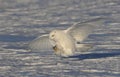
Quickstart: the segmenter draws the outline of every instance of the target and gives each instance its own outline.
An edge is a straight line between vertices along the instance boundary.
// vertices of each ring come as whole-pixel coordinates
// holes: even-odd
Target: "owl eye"
[[[54,37],[54,35],[51,36]]]

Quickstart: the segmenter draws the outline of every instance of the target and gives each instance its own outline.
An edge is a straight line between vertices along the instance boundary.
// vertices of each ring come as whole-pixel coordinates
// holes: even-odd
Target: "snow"
[[[33,0],[0,0],[0,77],[119,77],[120,75],[120,20],[120,9],[119,11],[120,5],[120,1],[118,0]],[[28,43],[38,36],[44,34],[45,34],[54,29],[65,29],[71,26],[73,23],[81,21],[90,19],[95,17],[97,16],[105,16],[109,17],[109,20],[106,20],[106,22],[93,32],[84,42],[85,43],[89,43],[94,45],[94,47],[91,51],[79,52],[79,51],[74,53],[77,53],[73,56],[68,58],[61,58],[53,53],[53,51],[43,51],[45,52],[37,51],[30,51],[28,47],[27,48]]]

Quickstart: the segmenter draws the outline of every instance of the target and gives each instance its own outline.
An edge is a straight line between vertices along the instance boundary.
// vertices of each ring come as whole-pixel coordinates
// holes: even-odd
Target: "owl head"
[[[61,30],[52,30],[54,31],[50,32],[49,37],[50,39],[56,41],[57,39],[58,41],[61,36],[62,35],[65,33]]]
[[[56,36],[57,30],[54,30],[50,32],[49,37],[51,40],[55,40]]]

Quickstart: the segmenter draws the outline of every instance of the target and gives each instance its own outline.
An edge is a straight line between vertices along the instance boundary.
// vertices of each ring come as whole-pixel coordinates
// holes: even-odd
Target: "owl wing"
[[[95,18],[91,20],[90,20],[77,23],[73,25],[65,31],[68,32],[77,42],[81,42],[82,41],[86,38],[87,38],[89,34],[91,34],[92,31],[97,27],[99,27],[97,26],[103,24],[103,23],[106,18]]]
[[[44,50],[48,50],[52,49],[52,46],[50,41],[49,38],[48,33],[47,35],[43,35],[38,37],[31,42],[29,44],[29,48],[32,50],[37,50],[41,51]]]

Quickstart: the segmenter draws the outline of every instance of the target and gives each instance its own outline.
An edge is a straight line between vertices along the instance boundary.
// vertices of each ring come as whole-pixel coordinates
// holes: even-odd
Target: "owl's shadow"
[[[95,53],[81,54],[75,55],[68,57],[71,58],[76,58],[80,60],[89,59],[96,59],[103,58],[112,57],[119,56],[120,54],[120,50],[118,51],[117,49],[117,51],[106,53]]]

